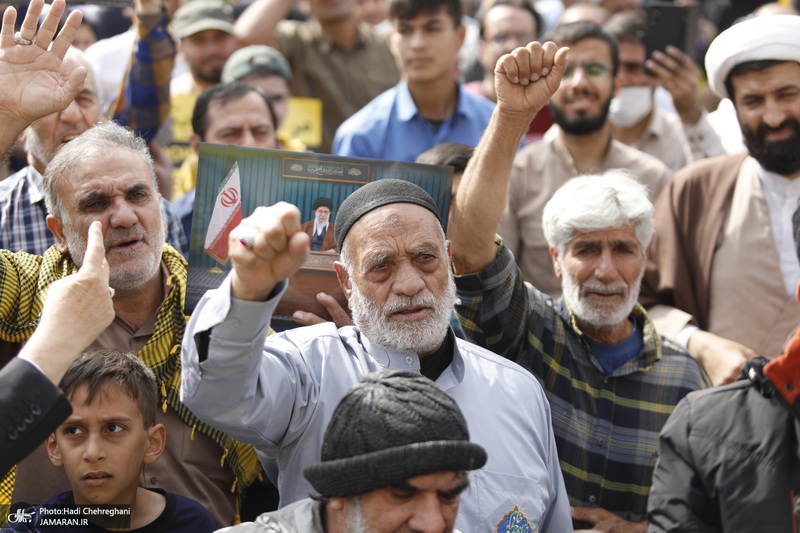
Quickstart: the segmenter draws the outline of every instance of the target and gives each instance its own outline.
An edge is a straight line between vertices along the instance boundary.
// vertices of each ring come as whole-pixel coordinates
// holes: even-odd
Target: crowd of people
[[[107,36],[94,10],[34,0],[5,9],[0,30],[0,146],[8,176],[0,181],[0,519],[7,531],[97,530],[364,533],[376,532],[795,531],[800,520],[800,340],[800,44],[800,17],[789,2],[758,3],[738,15],[710,0],[699,7],[698,56],[674,46],[648,53],[648,32],[657,32],[642,1],[483,0],[478,6],[459,0],[254,0],[242,4],[216,0],[134,0],[129,28]],[[454,174],[448,214],[424,188],[404,179],[370,180],[337,205],[325,195],[307,198],[313,217],[287,202],[255,208],[229,235],[230,273],[186,315],[189,252],[200,149],[203,142],[451,166]],[[301,310],[293,315],[298,326],[277,332],[271,327],[278,304],[311,252],[328,256],[348,306],[323,293],[316,298],[334,320]],[[122,520],[48,523],[51,509],[127,508]],[[263,487],[274,487],[278,502],[261,496]]]

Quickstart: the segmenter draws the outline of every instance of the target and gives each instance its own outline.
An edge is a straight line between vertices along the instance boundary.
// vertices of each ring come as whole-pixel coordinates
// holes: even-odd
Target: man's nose
[[[411,518],[408,523],[410,530],[422,533],[444,533],[447,522],[444,515],[444,510],[438,496],[433,494],[422,497],[415,507]]]
[[[408,296],[413,296],[419,293],[425,286],[424,280],[420,272],[414,266],[404,261],[399,267],[393,285],[393,290],[396,294],[400,294]]]
[[[109,223],[110,227],[130,227],[138,222],[138,216],[133,208],[126,200],[118,199],[112,207],[112,211]]]
[[[778,128],[786,119],[787,115],[783,108],[776,102],[769,100],[766,103],[766,109],[763,118],[765,124],[771,128]]]

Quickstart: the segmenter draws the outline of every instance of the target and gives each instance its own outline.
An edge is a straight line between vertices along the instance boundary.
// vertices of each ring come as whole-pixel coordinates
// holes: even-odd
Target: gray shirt
[[[269,321],[285,287],[265,303],[231,299],[229,279],[218,289],[207,293],[197,306],[188,327],[182,351],[182,400],[203,420],[241,440],[253,444],[263,462],[276,461],[278,469],[277,484],[283,506],[308,496],[312,489],[301,473],[306,466],[319,461],[324,431],[340,398],[366,374],[384,368],[403,368],[419,372],[420,364],[417,353],[391,351],[372,343],[353,327],[336,328],[331,322],[267,336]],[[473,344],[457,339],[452,362],[436,381],[459,405],[469,425],[471,440],[485,447],[490,458],[484,468],[472,473],[471,485],[462,497],[457,527],[466,533],[493,531],[505,521],[528,522],[532,531],[553,532],[571,531],[571,515],[556,452],[549,405],[537,380],[521,367]]]

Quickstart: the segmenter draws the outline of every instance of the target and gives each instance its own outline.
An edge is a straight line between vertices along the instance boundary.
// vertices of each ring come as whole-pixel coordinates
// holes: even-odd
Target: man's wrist
[[[689,342],[693,334],[699,330],[699,328],[692,324],[687,324],[677,335],[675,338],[676,343],[688,350]]]

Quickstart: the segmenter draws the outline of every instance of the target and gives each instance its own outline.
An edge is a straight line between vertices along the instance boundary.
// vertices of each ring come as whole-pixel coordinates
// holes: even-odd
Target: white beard
[[[419,353],[431,352],[440,347],[446,336],[456,296],[455,284],[452,276],[448,276],[448,285],[443,295],[439,298],[427,291],[411,297],[394,295],[386,302],[382,309],[373,301],[366,299],[353,281],[349,304],[351,309],[354,323],[368,339],[382,347],[399,351],[409,351]],[[415,322],[392,322],[388,317],[398,310],[415,306],[431,307],[434,311],[431,315]]]
[[[573,276],[567,270],[560,258],[561,269],[564,274],[562,280],[563,297],[569,308],[580,321],[597,328],[613,326],[621,323],[630,315],[637,301],[644,272],[644,266],[636,281],[629,288],[624,282],[612,283],[586,282],[582,288],[594,291],[614,292],[628,289],[627,299],[618,304],[604,303],[595,304],[588,302],[581,294],[581,288]]]

